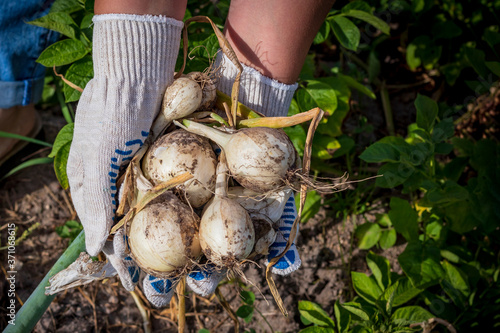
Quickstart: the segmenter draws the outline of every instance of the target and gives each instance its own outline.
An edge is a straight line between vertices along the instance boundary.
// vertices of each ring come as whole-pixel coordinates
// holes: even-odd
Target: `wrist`
[[[94,24],[93,54],[95,77],[109,78],[121,81],[138,82],[150,82],[167,83],[173,80],[174,69],[179,49],[180,40],[183,23],[172,18],[161,16],[124,14],[104,14],[94,16],[93,20]]]
[[[290,84],[286,84],[273,79],[264,75],[254,68],[242,64],[243,70],[240,82],[239,101],[254,110],[262,113],[267,116],[274,117],[286,116],[294,94],[298,86],[298,83]],[[226,94],[230,95],[233,83],[238,73],[238,69],[226,56],[219,52],[215,62],[215,68],[220,68],[217,86],[218,89]]]

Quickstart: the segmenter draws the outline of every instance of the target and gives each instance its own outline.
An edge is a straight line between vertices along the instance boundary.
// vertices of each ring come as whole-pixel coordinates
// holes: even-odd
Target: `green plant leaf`
[[[394,305],[394,301],[397,289],[398,284],[399,284],[397,280],[393,285],[389,286],[384,292],[384,293],[379,300],[379,302],[383,301],[381,299],[385,297],[386,298],[385,305],[385,310],[384,308],[384,304],[381,304],[381,306],[389,316],[392,314],[393,307]]]
[[[451,20],[447,20],[436,23],[432,28],[433,38],[436,39],[450,39],[461,36],[462,32],[462,29],[455,23]]]
[[[340,305],[338,300],[337,299],[334,305],[334,311],[337,325],[337,329],[339,333],[347,332],[349,328],[351,319],[350,313],[342,307]]]
[[[60,149],[65,145],[72,142],[74,129],[74,123],[69,123],[64,126],[58,133],[54,142],[52,150],[48,157],[55,157]]]
[[[60,66],[69,64],[84,57],[90,50],[79,40],[66,39],[57,42],[51,45],[43,51],[39,57],[36,61],[47,67]]]
[[[404,183],[413,173],[413,167],[410,165],[402,163],[388,163],[379,168],[378,175],[383,177],[377,177],[375,184],[380,187],[385,188],[392,188],[400,185]]]
[[[211,332],[207,329],[204,328],[200,329],[199,329],[197,333],[209,333]]]
[[[443,280],[441,281],[441,285],[445,291],[452,300],[459,308],[464,309],[467,305],[467,300],[471,292],[471,290],[465,273],[454,265],[445,260],[442,263],[445,273]]]
[[[84,7],[86,11],[92,13],[94,12],[94,8],[95,0],[85,0],[84,3],[85,1]]]
[[[392,284],[383,294],[380,299],[383,301],[388,301],[390,295],[395,289],[394,298],[392,302],[392,307],[398,307],[406,303],[424,291],[414,287],[408,277],[402,277],[397,280],[397,283]]]
[[[304,150],[307,134],[305,129],[300,125],[295,125],[297,126],[288,127],[283,129],[288,136],[292,142],[299,155],[299,156],[303,156]]]
[[[362,320],[368,321],[370,320],[370,316],[364,311],[359,303],[351,302],[347,302],[349,303],[345,303],[341,304],[342,307],[357,317]]]
[[[469,199],[462,201],[457,201],[447,204],[443,207],[439,207],[447,218],[448,226],[451,230],[459,234],[463,234],[472,230],[480,225],[481,221],[473,214],[470,213],[474,208]],[[482,205],[482,209],[485,210],[487,206],[485,201]],[[480,215],[481,211],[480,211],[475,212]]]
[[[368,62],[368,78],[370,83],[373,83],[375,79],[379,76],[381,69],[381,64],[377,54],[374,50],[369,53]]]
[[[500,78],[500,62],[496,61],[488,61],[484,63],[490,71],[497,76],[499,76]]]
[[[337,96],[334,89],[330,88],[332,87],[327,84],[316,80],[305,80],[306,85],[305,87],[297,91],[297,101],[299,106],[302,111],[307,111],[316,107],[320,108],[324,111],[331,115],[334,113],[337,107]]]
[[[380,288],[384,291],[391,283],[391,277],[390,275],[391,271],[390,262],[385,258],[381,256],[377,255],[371,251],[369,251],[366,258],[368,266],[372,272],[372,274],[375,278]]]
[[[395,229],[391,228],[392,229],[386,229],[381,231],[381,233],[379,241],[380,247],[385,250],[390,248],[395,245],[397,238],[397,234]]]
[[[80,28],[82,29],[86,29],[90,27],[93,23],[92,18],[93,20],[94,13],[87,13],[83,18],[80,24]]]
[[[288,116],[291,116],[300,113],[301,111],[297,101],[296,98],[293,98],[291,102],[291,104],[288,111]]]
[[[219,46],[217,36],[213,32],[209,36],[202,40],[196,40],[190,41],[190,47],[191,51],[190,56],[195,56],[205,58],[214,57],[218,50]]]
[[[381,228],[378,224],[369,222],[364,223],[364,224],[357,226],[355,233],[355,237],[359,240],[357,245],[359,248],[364,250],[369,249],[375,245],[379,241]]]
[[[393,225],[397,232],[403,235],[407,241],[416,240],[418,239],[418,215],[416,211],[412,208],[408,201],[396,197],[392,197],[390,203],[390,210],[388,214]]]
[[[328,39],[329,33],[331,28],[329,23],[326,19],[322,24],[314,39],[313,43],[316,44],[320,44],[324,42]]]
[[[410,69],[414,71],[417,67],[423,66],[427,69],[432,69],[438,62],[441,55],[442,49],[441,45],[436,45],[430,37],[425,35],[420,35],[408,44],[406,52],[406,57],[407,63]]]
[[[338,73],[337,75],[340,79],[344,81],[346,85],[353,89],[355,89],[369,97],[376,100],[376,96],[372,90],[359,82],[353,78],[349,76]]]
[[[30,24],[52,30],[56,31],[72,39],[76,39],[76,36],[79,31],[79,28],[76,24],[72,17],[66,12],[51,12],[46,15],[32,21],[28,22]]]
[[[317,325],[331,328],[335,328],[335,323],[328,315],[318,304],[308,301],[299,301],[298,309],[301,315],[308,320],[313,323]]]
[[[236,314],[239,317],[244,319],[246,323],[249,323],[251,320],[253,316],[254,309],[253,306],[247,305],[242,305],[237,309]]]
[[[72,241],[76,238],[83,229],[83,227],[81,223],[77,221],[73,220],[68,220],[65,224],[61,226],[57,226],[55,229],[57,234],[61,237],[64,238],[68,238]]]
[[[337,138],[337,139],[340,145],[340,148],[339,148],[334,152],[332,156],[333,158],[337,158],[342,156],[350,152],[355,146],[355,140],[350,137],[346,135],[342,135],[338,137]]]
[[[451,141],[454,146],[456,153],[457,157],[469,157],[473,156],[474,150],[474,143],[470,140],[466,138],[452,137]]]
[[[431,313],[419,306],[409,306],[397,309],[391,317],[391,321],[395,324],[399,326],[406,326],[410,324],[416,323],[420,323],[428,320],[434,317]]]
[[[351,50],[356,51],[359,44],[361,35],[359,30],[354,23],[350,20],[342,16],[336,15],[338,16],[333,16],[330,20],[330,24],[335,35],[338,41],[346,48]]]
[[[342,8],[342,13],[346,13],[352,10],[364,11],[365,12],[369,14],[372,14],[372,9],[369,4],[364,1],[355,0],[348,3],[344,6]]]
[[[333,329],[329,327],[324,327],[310,326],[312,327],[308,327],[299,331],[299,333],[335,333],[334,329]]]
[[[4,131],[0,131],[0,137],[26,141],[47,147],[52,147],[52,144],[51,144],[47,142],[43,141],[33,138],[13,133],[6,132]]]
[[[488,78],[489,71],[485,63],[485,59],[486,57],[484,51],[481,50],[477,48],[467,47],[465,49],[465,54],[467,59],[476,72],[478,74],[484,79]]]
[[[486,28],[483,34],[483,38],[489,45],[492,49],[495,49],[495,46],[500,43],[500,34],[499,32],[494,30],[494,27]]]
[[[312,53],[307,55],[300,73],[299,78],[299,79],[304,81],[314,79],[316,70],[315,58],[315,54]],[[296,105],[296,101],[295,97],[292,101],[292,105],[294,102],[296,107],[291,106],[288,113],[289,116],[300,112],[300,108],[299,110],[297,103]],[[295,112],[291,112],[293,107]]]
[[[386,213],[382,214],[376,214],[376,221],[379,225],[383,227],[388,228],[392,226],[392,222],[391,222],[388,214]]]
[[[53,159],[48,157],[43,157],[41,158],[34,158],[22,163],[19,165],[15,167],[5,174],[0,180],[2,180],[28,167],[29,167],[42,164],[49,164],[53,162]]]
[[[431,189],[427,191],[423,199],[424,203],[431,206],[442,204],[450,203],[467,200],[469,197],[469,192],[463,187],[459,185],[455,182],[450,180],[446,180],[441,186]]]
[[[416,99],[414,103],[417,111],[417,115],[416,117],[417,121],[417,125],[421,128],[427,131],[430,131],[437,117],[438,113],[438,106],[436,102],[430,98],[424,95],[418,94]]]
[[[453,145],[446,142],[440,142],[435,144],[434,151],[435,154],[447,155],[450,154],[453,150]]]
[[[414,287],[423,289],[436,284],[444,276],[444,271],[440,264],[440,249],[433,245],[423,244],[419,241],[410,241],[403,252],[398,258],[398,262],[405,273],[412,282]]]
[[[321,207],[321,203],[322,197],[315,191],[310,191],[307,195],[306,200],[302,214],[301,221],[303,223],[307,222],[308,220],[316,215]],[[298,208],[299,206],[300,197],[298,194],[295,198],[296,204]]]
[[[69,185],[68,178],[66,170],[67,165],[67,161],[69,154],[71,143],[70,141],[64,145],[60,147],[54,159],[54,168],[56,176],[59,182],[63,189],[68,189]]]
[[[84,3],[78,0],[57,0],[55,1],[54,1],[50,8],[50,13],[57,12],[73,13],[84,8],[83,4]]]
[[[256,298],[254,293],[250,291],[243,290],[240,292],[240,296],[243,302],[248,305],[253,305]]]
[[[455,130],[452,118],[445,118],[436,124],[432,130],[432,140],[434,143],[438,143],[446,140],[452,137],[453,137]]]
[[[336,103],[334,112],[327,117],[325,122],[320,123],[317,130],[318,134],[325,134],[334,137],[336,137],[342,134],[342,124],[346,116],[350,109],[350,97],[351,93],[349,87],[341,80],[337,77],[331,76],[330,77],[318,78],[317,81],[327,84],[334,92],[336,96]]]
[[[77,61],[70,66],[65,75],[66,79],[76,85],[83,89],[84,89],[87,83],[92,79],[94,75],[93,70],[93,64],[91,56],[85,56],[85,57]],[[80,99],[81,93],[73,88],[66,84],[63,86],[63,90],[65,97],[65,102],[67,103],[77,101]]]
[[[317,158],[324,159],[330,159],[333,157],[330,153],[340,148],[340,144],[336,138],[331,137],[324,135],[315,135],[313,139],[312,150],[312,156]]]
[[[300,319],[303,324],[307,326],[313,324],[313,323],[304,317],[305,316],[300,315]]]
[[[398,162],[400,158],[400,152],[392,144],[380,142],[375,142],[375,143],[366,148],[360,155],[359,158],[366,162],[371,163],[394,162]]]
[[[372,304],[376,304],[376,301],[382,293],[382,291],[373,277],[370,277],[363,273],[357,272],[351,272],[351,275],[353,286],[357,294],[369,303]]]
[[[391,34],[390,33],[390,28],[388,24],[382,20],[372,14],[368,13],[365,11],[354,9],[352,9],[346,12],[343,12],[344,15],[359,19],[366,22],[370,24],[387,35]]]

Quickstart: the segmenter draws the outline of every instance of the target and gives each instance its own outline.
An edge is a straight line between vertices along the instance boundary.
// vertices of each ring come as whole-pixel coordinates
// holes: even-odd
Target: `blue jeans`
[[[52,0],[0,0],[0,108],[8,108],[18,105],[26,105],[38,102],[42,94],[44,83],[44,76],[46,68],[42,65],[34,62],[45,48],[56,41],[59,35],[55,32],[25,23],[48,14]]]

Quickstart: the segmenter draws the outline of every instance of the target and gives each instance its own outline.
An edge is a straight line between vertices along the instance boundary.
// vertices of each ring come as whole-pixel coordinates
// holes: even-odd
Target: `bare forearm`
[[[240,61],[245,64],[258,70],[264,75],[275,79],[283,83],[290,84],[296,81],[313,40],[322,23],[335,0],[302,0],[298,1],[292,0],[232,0],[230,9],[224,33],[232,45]]]
[[[110,13],[150,15],[162,15],[179,20],[183,19],[186,8],[187,0],[95,0],[95,14],[106,14]]]

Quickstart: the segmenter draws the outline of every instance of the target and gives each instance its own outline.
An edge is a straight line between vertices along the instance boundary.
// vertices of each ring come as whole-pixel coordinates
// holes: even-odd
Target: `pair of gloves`
[[[119,275],[123,285],[130,292],[139,281],[140,270],[127,253],[127,240],[125,235],[117,233],[112,242],[107,240],[118,202],[117,177],[147,138],[153,121],[160,109],[164,91],[173,82],[174,68],[178,54],[183,23],[174,19],[160,16],[119,14],[94,15],[93,59],[94,63],[94,77],[87,85],[81,97],[77,110],[73,140],[67,166],[67,170],[73,203],[84,227],[87,252],[94,257],[102,250]],[[285,116],[297,85],[286,85],[266,77],[250,67],[245,66],[240,88],[240,101],[252,108],[269,116]],[[160,307],[167,306],[174,291],[175,281],[147,275],[143,281],[143,291],[153,305]],[[186,281],[194,292],[205,296],[211,294],[225,274],[214,267],[191,272]],[[296,213],[295,203],[292,196],[286,207],[279,225],[278,237],[269,250],[267,261],[280,254],[285,247]],[[235,66],[220,53],[214,68],[219,68],[217,88],[229,95],[237,72]],[[286,275],[295,270],[301,265],[295,243],[271,270],[276,274]]]

